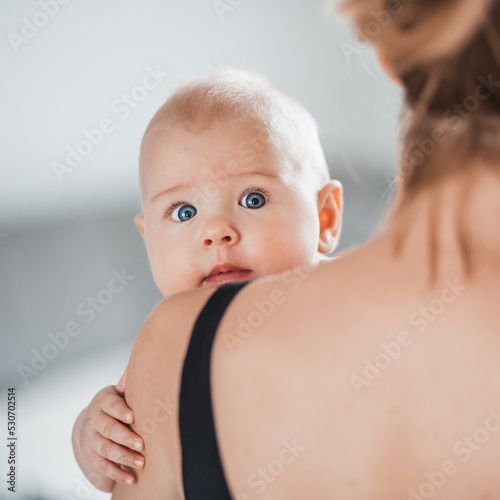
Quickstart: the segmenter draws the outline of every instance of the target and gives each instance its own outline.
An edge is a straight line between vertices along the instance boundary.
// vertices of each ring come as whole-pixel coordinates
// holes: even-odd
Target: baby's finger
[[[119,483],[130,485],[135,481],[134,475],[126,471],[121,468],[116,464],[104,458],[95,452],[91,458],[93,465],[94,463],[95,468],[102,476],[107,477]]]
[[[126,367],[124,372],[116,387],[117,392],[119,392],[122,396],[125,392],[125,385],[126,381],[127,367]]]
[[[145,461],[143,456],[100,435],[97,435],[94,439],[92,445],[93,450],[100,456],[114,463],[128,466],[137,469],[142,469]]]
[[[134,422],[134,418],[132,410],[128,406],[123,398],[117,394],[115,395],[109,395],[103,399],[101,403],[101,407],[102,411],[115,418],[125,423],[130,424]]]
[[[143,441],[141,437],[136,434],[129,428],[117,420],[109,417],[108,415],[103,414],[96,419],[95,429],[99,434],[113,442],[138,451],[142,451],[143,447]]]

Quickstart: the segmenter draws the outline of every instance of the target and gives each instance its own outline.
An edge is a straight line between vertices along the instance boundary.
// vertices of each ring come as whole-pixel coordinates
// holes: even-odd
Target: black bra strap
[[[230,283],[219,288],[209,299],[200,314],[193,329],[183,368],[180,393],[179,410],[179,423],[182,453],[182,472],[185,496],[186,500],[232,500],[225,478],[218,449],[212,406],[210,380],[210,362],[212,346],[218,325],[227,307],[233,298],[246,283]]]

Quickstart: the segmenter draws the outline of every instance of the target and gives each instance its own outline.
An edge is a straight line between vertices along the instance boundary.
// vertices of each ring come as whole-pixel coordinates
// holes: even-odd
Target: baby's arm
[[[133,475],[120,468],[120,463],[140,470],[144,465],[144,457],[128,448],[143,451],[143,440],[128,427],[123,424],[130,424],[134,422],[134,417],[132,411],[125,402],[123,396],[124,376],[118,386],[108,386],[98,392],[89,405],[79,415],[74,425],[72,438],[74,455],[82,471],[90,482],[102,491],[111,492],[116,482],[131,484],[135,480]]]

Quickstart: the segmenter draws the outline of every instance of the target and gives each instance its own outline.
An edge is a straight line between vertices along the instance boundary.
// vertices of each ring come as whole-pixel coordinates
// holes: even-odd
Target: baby
[[[228,69],[210,73],[183,86],[158,110],[146,130],[141,147],[139,165],[144,215],[137,215],[135,222],[145,241],[153,275],[158,288],[165,297],[195,287],[217,287],[229,282],[252,280],[298,267],[315,265],[335,249],[340,234],[342,207],[342,188],[339,182],[331,180],[313,119],[302,105],[261,76],[238,70]],[[118,385],[103,388],[77,418],[73,431],[73,444],[75,456],[85,475],[102,491],[112,491],[115,481],[131,484],[135,477],[120,466],[144,468],[143,440],[128,427],[134,420],[132,411],[123,400],[125,373]]]

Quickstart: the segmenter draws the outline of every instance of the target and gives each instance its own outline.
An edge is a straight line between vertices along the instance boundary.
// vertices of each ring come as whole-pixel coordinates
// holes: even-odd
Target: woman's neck
[[[453,178],[448,178],[418,194],[407,206],[400,205],[391,219],[387,235],[397,255],[420,269],[428,269],[431,280],[450,275],[471,278],[500,272],[500,167],[497,174],[492,168],[478,166],[469,173],[457,175]]]

